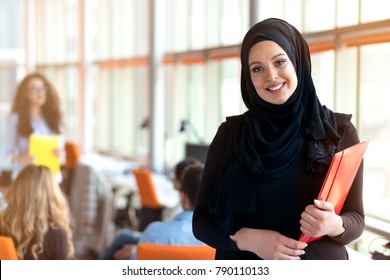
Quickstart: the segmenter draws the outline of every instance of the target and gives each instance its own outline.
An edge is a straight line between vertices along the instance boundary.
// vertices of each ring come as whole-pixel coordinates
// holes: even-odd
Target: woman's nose
[[[273,81],[279,78],[277,70],[273,68],[269,68],[267,72],[267,81]]]

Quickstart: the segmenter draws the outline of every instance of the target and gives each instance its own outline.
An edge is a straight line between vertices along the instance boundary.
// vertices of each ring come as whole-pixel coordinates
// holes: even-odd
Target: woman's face
[[[294,66],[285,51],[275,42],[267,40],[257,43],[251,47],[248,60],[251,76],[251,80],[259,96],[264,100],[271,104],[280,105],[286,102],[294,92],[296,90],[298,81]]]
[[[46,100],[46,88],[44,82],[44,81],[38,78],[33,78],[28,82],[27,89],[27,94],[30,105],[31,106],[42,106],[45,104]]]

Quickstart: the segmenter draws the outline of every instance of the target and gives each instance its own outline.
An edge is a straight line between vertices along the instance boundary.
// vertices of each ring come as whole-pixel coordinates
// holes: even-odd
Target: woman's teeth
[[[284,85],[282,84],[279,85],[271,88],[269,88],[269,90],[274,91],[278,90],[279,89]]]

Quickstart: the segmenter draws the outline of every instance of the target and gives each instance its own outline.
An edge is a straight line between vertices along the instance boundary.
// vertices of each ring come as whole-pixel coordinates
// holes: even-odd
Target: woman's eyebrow
[[[276,55],[272,57],[272,60],[280,56],[284,56],[286,54],[284,53],[278,53],[280,54],[276,54]]]

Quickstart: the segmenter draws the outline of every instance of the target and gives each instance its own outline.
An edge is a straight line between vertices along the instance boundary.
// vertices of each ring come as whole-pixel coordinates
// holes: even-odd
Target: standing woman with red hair
[[[5,150],[6,156],[12,164],[12,179],[14,179],[23,167],[28,164],[33,163],[34,159],[28,154],[29,146],[29,138],[31,134],[42,135],[61,135],[62,115],[60,107],[60,99],[55,89],[45,76],[39,73],[33,73],[28,75],[21,81],[16,90],[11,112],[8,119],[6,145]],[[53,153],[60,157],[61,149],[55,149]]]

